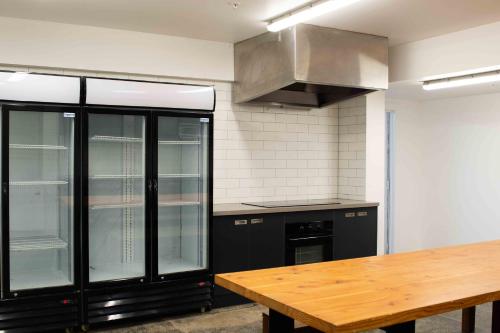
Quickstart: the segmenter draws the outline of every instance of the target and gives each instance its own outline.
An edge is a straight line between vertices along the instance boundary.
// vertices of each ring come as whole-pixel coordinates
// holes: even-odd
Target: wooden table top
[[[481,243],[399,254],[322,263],[216,275],[215,283],[247,298],[324,332],[354,332],[388,326],[493,301],[500,300],[500,241]]]

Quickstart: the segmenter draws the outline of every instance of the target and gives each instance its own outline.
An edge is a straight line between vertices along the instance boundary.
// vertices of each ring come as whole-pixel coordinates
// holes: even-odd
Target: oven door
[[[291,236],[287,238],[286,249],[286,266],[305,264],[329,261],[333,260],[333,235],[316,235],[314,236],[296,236],[298,237]]]

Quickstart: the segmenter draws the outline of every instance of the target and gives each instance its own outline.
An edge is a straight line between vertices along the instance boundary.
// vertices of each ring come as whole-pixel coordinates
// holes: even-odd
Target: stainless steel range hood
[[[307,108],[318,108],[374,91],[388,88],[388,39],[383,37],[302,24],[278,33],[267,33],[235,44],[235,82],[234,99],[236,103],[249,103],[263,105],[274,105]]]

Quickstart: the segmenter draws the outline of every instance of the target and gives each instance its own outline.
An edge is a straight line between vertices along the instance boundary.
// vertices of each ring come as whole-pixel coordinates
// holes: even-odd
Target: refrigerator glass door
[[[208,163],[209,153],[208,140],[209,118],[169,117],[159,116],[158,121],[158,162],[157,166],[158,188],[158,271],[159,275],[207,269],[207,238],[208,216]]]
[[[146,177],[145,156],[145,131],[146,117],[138,115],[95,114],[90,113],[88,123],[88,201],[89,209],[88,213],[89,245],[89,282],[96,282],[136,278],[145,276],[145,181]]]
[[[74,181],[74,132],[75,120],[75,113],[23,111],[9,110],[8,158],[9,212],[9,235],[10,291],[51,287],[67,286],[74,284],[74,246],[73,239],[74,213],[73,209]]]

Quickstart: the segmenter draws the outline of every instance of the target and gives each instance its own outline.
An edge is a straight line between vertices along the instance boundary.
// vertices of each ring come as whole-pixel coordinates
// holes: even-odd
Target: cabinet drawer
[[[287,213],[285,216],[285,222],[288,223],[304,222],[323,221],[332,221],[335,216],[335,211],[331,210],[325,210],[323,211],[309,211],[299,212]]]
[[[213,219],[212,234],[212,253],[213,273],[222,273],[235,272],[245,270],[248,265],[247,231],[248,225],[246,218],[234,217],[216,217]]]
[[[213,223],[213,250],[212,255],[213,261],[213,273],[224,273],[264,268],[276,267],[284,265],[284,217],[280,214],[263,214],[261,215],[253,215],[231,216],[215,217]]]
[[[361,257],[372,256],[377,254],[377,207],[372,207],[368,208],[337,210],[334,225],[334,232],[335,236],[334,249],[334,259],[349,259]]]

